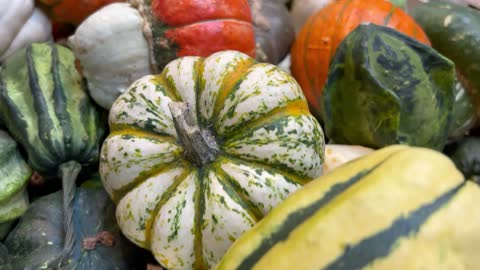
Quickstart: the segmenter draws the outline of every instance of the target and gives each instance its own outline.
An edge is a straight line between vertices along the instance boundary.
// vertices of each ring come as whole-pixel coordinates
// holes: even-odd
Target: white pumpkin
[[[106,6],[90,16],[79,26],[74,35],[69,38],[68,43],[74,52],[81,65],[83,75],[87,80],[91,97],[103,108],[109,109],[117,97],[122,93],[137,79],[152,72],[149,61],[149,50],[147,41],[142,32],[144,21],[138,11],[126,3],[114,3]]]
[[[295,32],[299,33],[301,29],[310,16],[315,13],[326,5],[334,0],[294,0],[292,4],[292,8],[291,13],[292,18]]]
[[[51,24],[47,17],[38,9],[34,7],[34,0],[0,0],[0,62],[5,60],[10,55],[29,44],[36,42],[43,42],[51,39]]]
[[[117,221],[124,235],[139,246],[151,250],[158,262],[168,269],[211,269],[237,237],[247,231],[268,212],[291,193],[322,173],[324,139],[321,126],[310,113],[304,96],[297,82],[290,76],[273,65],[257,62],[246,55],[235,51],[222,51],[205,58],[185,57],[170,62],[160,75],[142,77],[114,102],[110,112],[109,121],[111,133],[105,141],[101,151],[100,172],[104,187],[117,204]]]
[[[365,155],[369,154],[375,150],[373,149],[356,145],[347,145],[327,144],[325,147],[325,161],[323,165],[323,170],[325,174],[340,166],[350,161],[361,157]]]

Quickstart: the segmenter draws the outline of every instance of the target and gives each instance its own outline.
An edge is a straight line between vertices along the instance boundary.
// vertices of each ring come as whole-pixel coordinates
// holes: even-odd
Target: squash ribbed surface
[[[298,84],[287,74],[270,64],[257,63],[245,54],[232,51],[227,51],[214,54],[208,58],[186,57],[171,62],[160,75],[144,77],[133,84],[128,91],[118,98],[111,108],[109,121],[111,133],[102,146],[100,170],[105,188],[117,203],[117,219],[124,234],[138,245],[151,250],[159,262],[168,269],[210,269],[220,258],[233,241],[250,228],[275,206],[303,184],[321,174],[324,154],[324,144],[323,133],[319,124],[309,112],[306,101]],[[207,148],[216,149],[208,161],[200,165],[189,157],[190,153],[186,150],[172,113],[172,105],[178,102],[189,105],[200,128],[208,139]]]

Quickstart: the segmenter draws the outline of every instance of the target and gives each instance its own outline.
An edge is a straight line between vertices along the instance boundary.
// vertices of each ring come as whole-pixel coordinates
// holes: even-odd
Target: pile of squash
[[[476,270],[480,264],[480,97],[480,4],[472,0],[87,0],[0,0],[0,167],[0,270],[48,269],[105,270],[157,269],[180,270],[320,269],[337,270],[370,269],[453,269]]]

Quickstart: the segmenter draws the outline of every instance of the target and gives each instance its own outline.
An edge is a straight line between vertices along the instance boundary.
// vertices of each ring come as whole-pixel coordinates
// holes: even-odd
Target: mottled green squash
[[[480,10],[459,5],[437,1],[430,1],[432,2],[416,5],[411,11],[412,15],[425,31],[431,41],[433,47],[454,62],[460,79],[463,84],[472,98],[476,108],[477,116],[480,116],[480,14]]]
[[[328,79],[323,95],[323,112],[327,137],[340,144],[355,144],[377,148],[392,144],[406,144],[441,149],[446,142],[451,122],[451,115],[454,98],[454,67],[451,61],[441,55],[431,48],[393,29],[372,24],[364,24],[357,28],[344,39],[331,63]]]
[[[65,210],[69,207],[75,193],[75,181],[82,167],[94,165],[98,161],[100,140],[103,133],[103,126],[100,122],[100,114],[88,97],[84,83],[81,76],[75,68],[75,59],[72,52],[67,48],[51,43],[35,43],[16,53],[5,62],[0,71],[0,116],[11,135],[23,146],[28,156],[28,162],[32,168],[45,176],[49,176],[56,181],[58,175],[62,180],[64,195],[63,205]],[[57,260],[63,261],[67,258],[63,252]],[[66,251],[71,247],[64,246]],[[67,236],[72,233],[66,231]]]
[[[26,190],[26,184],[32,172],[30,168],[23,159],[17,147],[17,143],[5,132],[0,129],[0,240],[3,239],[10,228],[13,221],[23,214],[26,210],[28,206],[28,196]]]
[[[57,265],[57,258],[63,255],[66,236],[64,232],[65,223],[62,205],[62,195],[61,191],[39,198],[33,202],[18,224],[4,241],[9,253],[7,265],[13,270],[31,269],[94,270],[133,270],[133,263],[136,259],[134,246],[122,236],[115,219],[115,206],[110,200],[103,189],[78,188],[71,207],[74,228],[71,246],[61,267]]]
[[[453,161],[459,170],[464,174],[467,179],[470,179],[480,184],[480,138],[476,137],[466,137],[452,145],[447,148],[446,152],[450,157]]]
[[[387,147],[348,163],[318,178],[290,196],[273,210],[251,230],[242,235],[226,253],[216,270],[361,270],[445,270],[450,269],[477,270],[480,263],[480,212],[478,208],[480,201],[480,187],[472,182],[467,182],[449,158],[438,152],[429,149],[396,145]]]

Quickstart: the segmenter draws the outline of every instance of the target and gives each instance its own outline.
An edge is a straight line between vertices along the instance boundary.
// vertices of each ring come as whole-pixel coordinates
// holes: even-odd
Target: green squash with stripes
[[[344,165],[314,180],[292,195],[274,209],[259,223],[235,242],[215,269],[220,270],[288,270],[292,269],[313,270],[394,270],[417,269],[430,270],[453,269],[476,270],[480,264],[480,212],[478,208],[480,201],[480,187],[472,182],[467,182],[449,158],[431,149],[394,145],[382,149]]]
[[[459,79],[470,95],[475,105],[477,117],[480,117],[480,10],[464,6],[438,1],[432,1],[416,5],[412,9],[411,14],[422,27],[425,31],[432,43],[433,48],[453,61],[456,67]]]
[[[419,42],[393,29],[373,24],[363,24],[358,27],[343,40],[332,60],[327,83],[323,92],[323,112],[327,137],[339,144],[354,144],[377,148],[393,144],[406,144],[437,149],[442,149],[447,140],[451,121],[454,98],[454,81],[455,75],[453,63],[430,47]]]
[[[205,58],[185,57],[169,63],[160,75],[142,77],[115,101],[110,111],[109,120],[111,133],[103,144],[101,152],[100,171],[104,187],[117,204],[117,221],[124,234],[137,245],[150,250],[161,265],[168,269],[211,269],[233,241],[250,228],[282,200],[305,183],[321,174],[324,157],[324,139],[321,126],[310,113],[304,96],[297,82],[283,71],[271,64],[259,63],[241,52],[223,51]]]
[[[4,131],[0,130],[0,240],[4,238],[8,232],[12,223],[26,211],[28,206],[28,195],[26,191],[26,185],[32,173],[31,169],[24,160],[17,147],[17,143]]]
[[[58,175],[61,179],[64,196],[63,204],[64,210],[71,206],[75,192],[75,180],[83,167],[94,165],[98,161],[100,140],[103,133],[103,126],[100,121],[100,114],[89,98],[82,78],[76,69],[74,55],[69,49],[52,43],[35,43],[19,51],[5,61],[0,71],[0,115],[2,120],[9,132],[24,148],[28,156],[28,162],[30,166],[48,179],[56,180]],[[56,261],[62,264],[68,255],[65,251]],[[70,248],[65,246],[66,251]],[[69,220],[72,218],[64,217]]]

